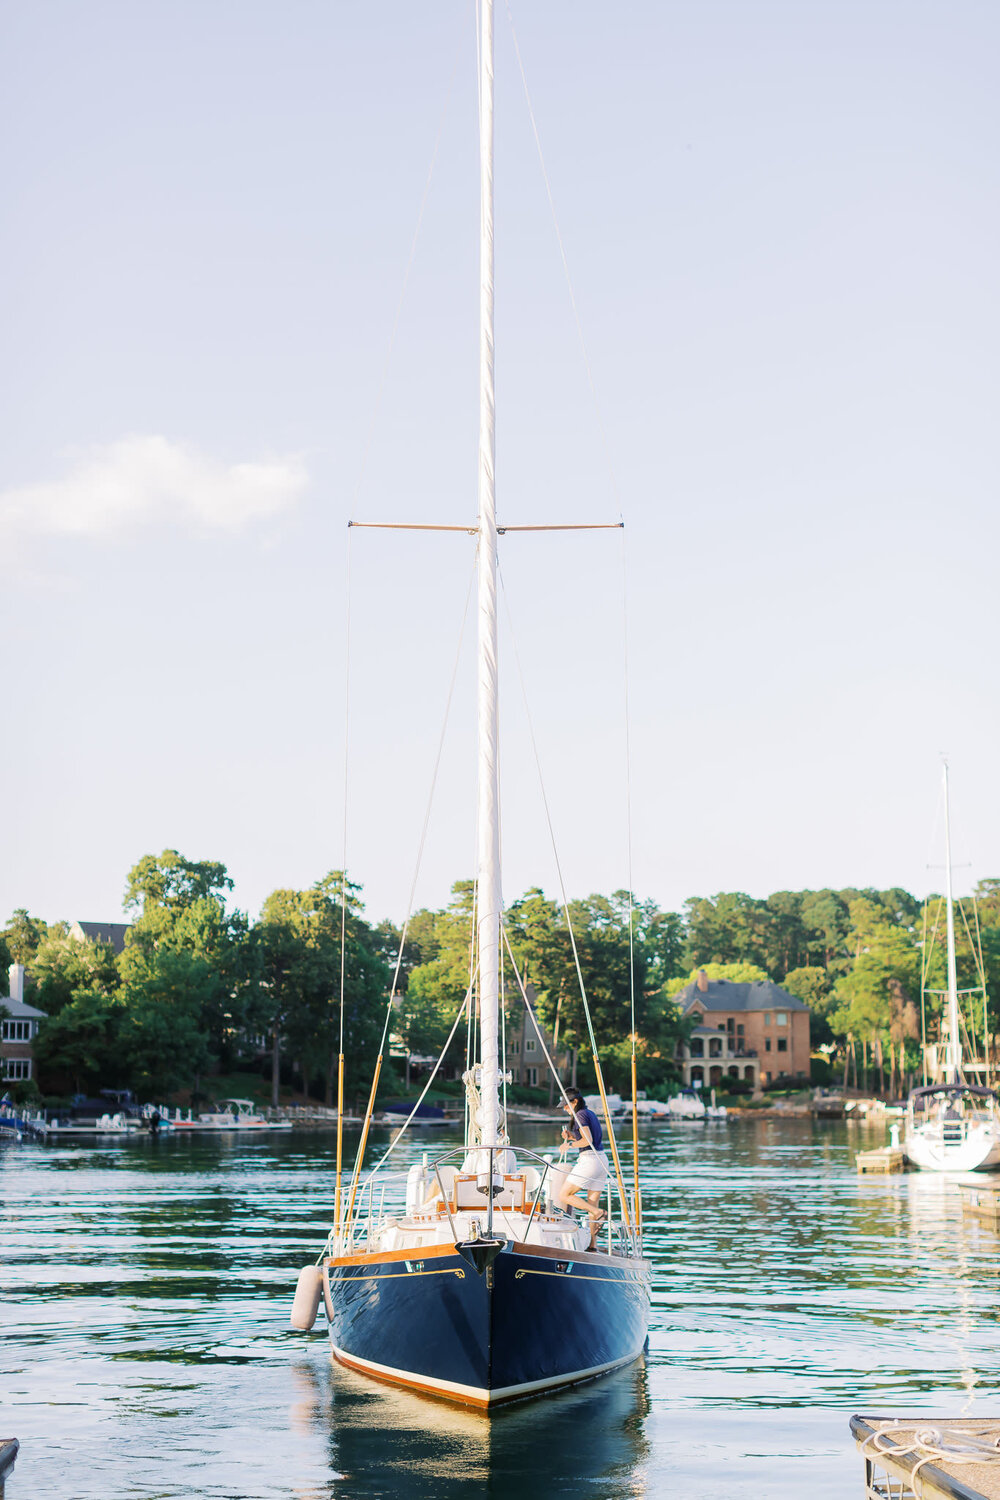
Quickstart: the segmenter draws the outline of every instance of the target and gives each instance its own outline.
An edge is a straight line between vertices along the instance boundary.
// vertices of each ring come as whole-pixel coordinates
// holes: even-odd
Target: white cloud
[[[156,523],[210,531],[235,530],[250,522],[273,516],[294,504],[308,483],[304,462],[295,455],[227,466],[187,445],[156,435],[135,435],[85,450],[65,478],[0,492],[0,533],[10,536],[46,535],[108,537]]]

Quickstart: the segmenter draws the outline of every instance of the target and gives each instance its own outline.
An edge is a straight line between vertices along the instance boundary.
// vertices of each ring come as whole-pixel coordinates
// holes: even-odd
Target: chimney
[[[24,1003],[24,997],[25,965],[18,963],[14,963],[9,966],[9,998],[14,1001]]]
[[[703,993],[707,992],[708,986],[708,977],[704,968],[699,968],[697,976],[697,988]]]

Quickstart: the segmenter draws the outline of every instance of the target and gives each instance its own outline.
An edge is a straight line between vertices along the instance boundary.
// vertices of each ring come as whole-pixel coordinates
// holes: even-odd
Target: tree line
[[[445,908],[415,912],[403,933],[391,923],[366,920],[360,887],[334,870],[307,889],[272,891],[255,921],[230,906],[231,880],[224,865],[167,851],[141,858],[127,877],[123,908],[131,920],[122,953],[101,942],[77,942],[65,922],[47,923],[18,909],[0,935],[0,961],[26,964],[29,1002],[47,1013],[34,1046],[39,1083],[51,1094],[92,1091],[101,1086],[132,1087],[144,1098],[162,1098],[268,1054],[273,1099],[290,1064],[315,1096],[333,1102],[341,1041],[339,997],[344,986],[343,1042],[347,1096],[365,1095],[392,991],[393,1052],[436,1055],[445,1042],[470,981],[474,884],[458,881]],[[530,982],[540,1018],[575,1055],[582,1083],[593,1078],[589,1034],[581,998],[581,977],[610,1087],[628,1086],[633,1018],[641,1085],[653,1092],[675,1082],[677,1045],[688,1029],[674,998],[701,967],[714,977],[774,980],[811,1007],[813,1044],[840,1058],[862,1054],[891,1090],[918,1068],[922,1005],[929,1039],[939,1035],[945,974],[944,921],[940,897],[921,901],[902,890],[848,889],[776,893],[763,899],[737,892],[690,898],[678,914],[620,891],[570,901],[569,916],[537,887],[510,903],[505,915],[504,1004],[510,1014],[522,1007],[519,980]],[[959,979],[970,1028],[983,1032],[982,987],[1000,995],[1000,880],[985,880],[957,916]],[[460,1026],[446,1062],[457,1071],[465,1061],[465,1030]],[[403,1072],[386,1059],[386,1088],[399,1089]]]

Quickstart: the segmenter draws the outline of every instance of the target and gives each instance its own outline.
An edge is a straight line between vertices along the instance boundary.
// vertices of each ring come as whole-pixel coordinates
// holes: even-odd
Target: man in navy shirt
[[[575,1207],[589,1214],[591,1241],[588,1249],[595,1250],[598,1229],[607,1215],[599,1206],[608,1173],[607,1157],[603,1149],[603,1135],[601,1125],[595,1113],[586,1107],[583,1095],[574,1087],[565,1092],[564,1107],[570,1117],[570,1124],[561,1131],[564,1146],[576,1147],[579,1152],[577,1162],[561,1184],[556,1195],[558,1203],[564,1208]]]

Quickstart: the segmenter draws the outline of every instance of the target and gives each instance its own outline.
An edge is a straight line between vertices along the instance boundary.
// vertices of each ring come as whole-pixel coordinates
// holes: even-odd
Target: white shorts
[[[602,1190],[608,1176],[608,1160],[605,1152],[588,1149],[579,1153],[579,1157],[566,1178],[567,1183],[580,1188],[587,1192]]]

